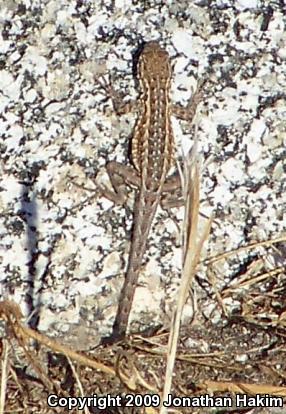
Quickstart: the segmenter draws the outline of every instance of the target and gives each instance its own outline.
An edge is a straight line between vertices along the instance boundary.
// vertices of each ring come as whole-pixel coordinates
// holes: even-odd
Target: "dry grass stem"
[[[264,247],[271,246],[277,243],[285,242],[286,240],[286,236],[281,236],[279,237],[274,239],[258,242],[256,242],[256,241],[245,246],[240,247],[226,252],[209,258],[202,261],[205,265],[209,265],[214,264],[214,263],[223,259],[226,259],[236,254],[240,253],[244,251],[248,251],[252,249],[255,249],[259,247]]]
[[[82,384],[76,370],[74,365],[70,358],[68,356],[67,359],[69,363],[77,384],[80,392],[80,396],[82,397],[86,396],[85,395]],[[90,414],[90,409],[89,411],[88,407],[84,407],[84,413],[86,414]]]
[[[25,349],[25,344],[29,339],[33,339],[51,349],[56,353],[60,353],[72,359],[82,365],[92,368],[96,369],[110,375],[115,376],[116,374],[114,369],[72,350],[65,346],[60,344],[56,341],[49,338],[29,328],[24,326],[21,322],[22,316],[20,309],[17,304],[9,301],[0,302],[0,315],[8,322],[10,327],[13,327],[15,337]]]
[[[176,307],[173,315],[168,345],[167,363],[162,401],[166,400],[171,390],[173,373],[177,350],[181,317],[183,310],[192,281],[195,275],[196,269],[200,256],[202,247],[204,242],[207,238],[210,228],[210,219],[201,238],[198,238],[199,200],[199,187],[200,183],[199,176],[199,168],[196,155],[193,154],[184,160],[183,183],[183,194],[185,202],[185,213],[183,237],[183,265],[181,285],[180,285]],[[161,405],[160,412],[162,414],[166,413],[167,409]]]
[[[9,344],[7,340],[3,340],[2,360],[1,363],[1,378],[0,399],[0,414],[4,414],[5,410],[6,391],[7,389],[7,381],[9,369],[8,359],[9,353],[9,348],[10,348]]]

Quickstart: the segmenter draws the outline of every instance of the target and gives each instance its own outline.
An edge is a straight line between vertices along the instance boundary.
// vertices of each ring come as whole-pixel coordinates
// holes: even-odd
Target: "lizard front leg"
[[[204,87],[206,82],[205,80],[198,82],[198,85],[196,90],[188,101],[187,106],[183,107],[181,105],[175,104],[171,106],[172,114],[178,118],[189,122],[189,124],[192,124],[195,115],[199,104],[203,98],[204,91]]]

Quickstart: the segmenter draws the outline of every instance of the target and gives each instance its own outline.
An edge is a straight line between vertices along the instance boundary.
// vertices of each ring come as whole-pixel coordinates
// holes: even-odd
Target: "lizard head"
[[[166,50],[162,49],[158,43],[154,41],[146,43],[146,44],[139,58],[138,63],[138,71],[140,79],[156,79],[158,76],[162,79],[166,78],[166,79],[170,78],[171,74],[171,65],[170,58]]]

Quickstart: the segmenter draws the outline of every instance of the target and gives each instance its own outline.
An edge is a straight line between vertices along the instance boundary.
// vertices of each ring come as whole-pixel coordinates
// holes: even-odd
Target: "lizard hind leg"
[[[122,164],[115,161],[112,161],[107,164],[107,171],[114,191],[104,188],[104,194],[108,199],[112,201],[116,204],[123,204],[126,202],[127,194],[127,190],[126,185],[133,186],[139,188],[140,184],[140,179],[136,171],[133,167]]]
[[[165,210],[169,210],[171,208],[176,207],[180,207],[184,205],[184,201],[182,195],[182,191],[181,178],[178,172],[171,176],[167,178],[167,179],[163,186],[162,191],[161,201],[160,203],[161,207]]]

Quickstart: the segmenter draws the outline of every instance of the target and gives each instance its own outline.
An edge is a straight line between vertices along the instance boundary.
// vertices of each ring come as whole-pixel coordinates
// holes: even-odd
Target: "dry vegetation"
[[[132,393],[141,394],[159,394],[162,398],[169,393],[179,396],[196,396],[204,394],[227,396],[237,393],[286,396],[285,375],[286,369],[285,348],[285,305],[286,277],[284,268],[275,268],[270,272],[265,270],[263,263],[254,261],[236,282],[221,292],[216,287],[216,262],[223,260],[230,260],[241,251],[231,252],[204,261],[212,288],[223,316],[221,322],[215,325],[202,317],[198,301],[192,325],[180,327],[181,311],[190,292],[199,261],[201,248],[207,237],[210,225],[209,221],[202,236],[198,237],[199,181],[197,162],[191,159],[186,160],[182,175],[185,189],[186,213],[184,228],[184,262],[181,286],[170,332],[158,331],[148,338],[138,335],[133,335],[124,341],[102,345],[86,354],[76,352],[27,327],[23,322],[19,307],[14,303],[6,301],[0,303],[0,316],[5,322],[5,334],[1,341],[1,388],[0,413],[44,413],[67,412],[62,408],[47,408],[47,397],[50,393],[66,397]],[[117,408],[101,410],[94,407],[82,411],[86,413],[143,413],[167,412],[163,407],[129,408]],[[249,252],[262,246],[281,246],[286,237],[254,244],[242,248]],[[228,297],[239,302],[241,311],[229,316],[223,302]],[[206,409],[174,409],[168,412],[189,412],[206,413]],[[243,412],[270,412],[251,408]],[[234,407],[230,412],[241,412]],[[75,407],[70,413],[79,412]],[[215,413],[226,412],[218,409]]]

